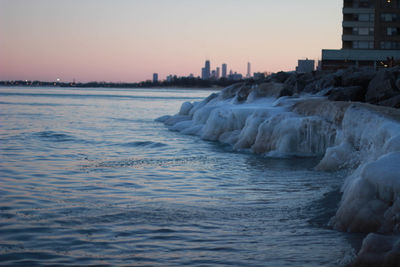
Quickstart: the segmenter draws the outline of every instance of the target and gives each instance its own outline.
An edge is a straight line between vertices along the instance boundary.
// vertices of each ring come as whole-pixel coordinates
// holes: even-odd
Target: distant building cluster
[[[222,64],[221,67],[216,67],[216,69],[215,70],[211,70],[211,65],[210,60],[206,60],[205,62],[205,66],[201,69],[201,79],[206,80],[212,79],[217,80],[222,78],[226,79],[235,80],[241,80],[243,79],[243,75],[233,71],[231,69],[228,75],[227,68],[227,64],[225,63]],[[249,62],[247,66],[247,73],[246,78],[252,78],[251,71],[251,63]]]
[[[201,76],[196,77],[192,74],[183,78],[198,78],[204,80],[211,80],[215,81],[221,79],[236,81],[241,81],[244,77],[243,75],[231,69],[228,74],[228,66],[225,62],[220,66],[219,66],[214,69],[211,68],[211,64],[210,60],[206,60],[203,68],[201,68]],[[251,70],[251,64],[249,61],[247,64],[247,73],[245,77],[247,80],[252,78],[256,79],[260,79],[265,77],[267,73],[266,72],[260,73],[254,73],[253,77]],[[177,79],[177,75],[170,74],[166,77],[165,82],[171,82]],[[160,83],[158,73],[153,73],[153,83],[155,84]]]
[[[299,59],[295,72],[302,73],[308,73],[317,70],[333,70],[342,69],[350,67],[369,67],[374,68],[387,67],[391,67],[395,65],[400,65],[400,0],[343,0],[342,45],[342,49],[336,50],[322,49],[322,59],[317,61],[310,59]],[[201,76],[197,78],[206,81],[216,81],[223,79],[234,81],[238,81],[244,79],[243,75],[230,69],[228,74],[228,67],[226,62],[212,70],[210,59],[206,60],[204,65],[201,69]],[[260,72],[254,73],[251,72],[251,63],[248,62],[245,78],[259,80],[264,78],[269,74]],[[165,81],[172,81],[177,79],[176,75],[168,75]],[[159,82],[157,72],[153,76],[153,83]],[[192,74],[188,77],[194,77]]]

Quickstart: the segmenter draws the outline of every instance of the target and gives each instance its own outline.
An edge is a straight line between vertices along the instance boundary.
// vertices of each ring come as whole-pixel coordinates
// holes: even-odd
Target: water
[[[0,89],[0,264],[25,266],[46,265],[81,265],[196,266],[336,266],[345,262],[359,246],[361,236],[333,231],[327,227],[328,220],[335,212],[340,197],[339,190],[344,174],[317,172],[312,169],[319,159],[309,158],[275,159],[244,153],[234,153],[227,147],[170,131],[162,124],[153,121],[159,116],[176,113],[183,101],[197,101],[209,95],[211,91],[189,90],[135,90],[32,88],[4,88]]]

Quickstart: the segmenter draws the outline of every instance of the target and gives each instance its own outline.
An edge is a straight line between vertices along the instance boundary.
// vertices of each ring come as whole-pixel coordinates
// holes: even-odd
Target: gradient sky
[[[252,63],[252,71],[274,71],[294,69],[299,58],[321,58],[321,48],[341,48],[341,40],[342,0],[151,0],[0,0],[0,80],[10,80],[19,79],[52,81],[60,77],[64,81],[113,81],[136,82],[152,78],[152,73],[157,72],[163,80],[167,74],[187,75],[191,73],[199,75],[205,60],[210,59],[212,68],[227,62],[228,68],[245,74],[248,60]]]

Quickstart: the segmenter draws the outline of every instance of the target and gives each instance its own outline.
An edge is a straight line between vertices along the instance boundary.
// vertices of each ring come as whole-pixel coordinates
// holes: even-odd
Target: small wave
[[[148,120],[142,119],[136,119],[120,118],[114,118],[110,117],[112,118],[108,118],[114,121],[122,122],[133,123],[139,123],[148,122]]]
[[[60,133],[52,131],[42,131],[34,134],[34,136],[38,137],[40,139],[52,141],[57,142],[68,142],[76,140],[77,139],[73,136],[68,134]]]
[[[135,141],[137,142],[132,142],[124,143],[120,144],[120,146],[127,147],[142,147],[155,148],[164,147],[168,145],[166,144],[157,142],[145,141]]]
[[[19,105],[28,106],[87,106],[83,104],[73,104],[71,103],[67,104],[49,103],[33,103],[15,102],[10,102],[0,101],[0,105],[14,105],[21,106]]]
[[[199,162],[204,162],[208,159],[204,156],[200,156],[198,157],[172,158],[173,159],[152,159],[148,158],[138,159],[129,159],[113,161],[106,161],[96,162],[92,164],[82,165],[82,168],[87,169],[110,168],[119,168],[123,167],[134,168],[162,167],[169,166],[173,166],[177,165],[179,166],[198,163]]]

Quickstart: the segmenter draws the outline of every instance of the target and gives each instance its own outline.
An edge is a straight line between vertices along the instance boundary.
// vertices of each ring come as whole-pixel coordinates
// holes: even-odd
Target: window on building
[[[355,49],[373,49],[374,47],[374,46],[373,42],[365,41],[353,41],[352,47]]]
[[[368,0],[359,0],[358,6],[364,8],[370,8],[372,5],[370,1]]]
[[[398,35],[398,29],[394,27],[388,27],[387,30],[387,35],[390,36]]]
[[[382,21],[387,22],[391,22],[392,20],[392,14],[382,14]]]
[[[375,18],[374,14],[364,13],[362,14],[355,15],[358,17],[354,20],[365,22],[374,22],[374,16]]]
[[[398,18],[397,14],[388,13],[384,13],[382,14],[381,15],[381,21],[386,22],[393,22],[398,20]]]
[[[370,15],[368,14],[359,14],[358,19],[358,21],[370,21]]]
[[[369,28],[359,28],[358,33],[360,35],[369,35]]]
[[[381,49],[391,49],[395,50],[400,49],[400,42],[388,41],[383,41],[380,43]]]

